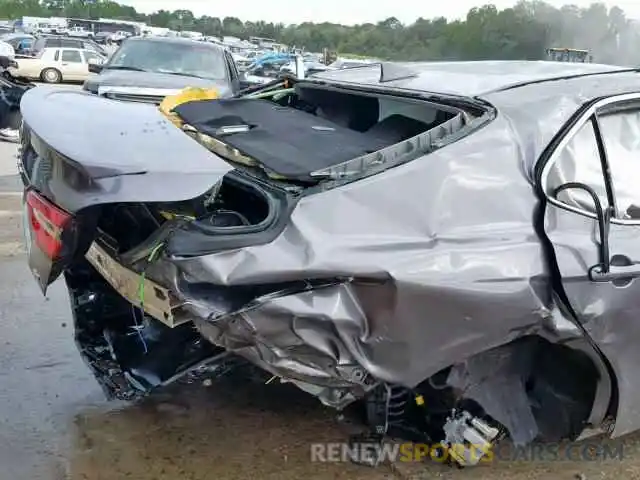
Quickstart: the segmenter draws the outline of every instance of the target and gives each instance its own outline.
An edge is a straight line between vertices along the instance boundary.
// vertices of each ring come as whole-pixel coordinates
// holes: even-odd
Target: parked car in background
[[[339,59],[330,64],[331,69],[341,69],[358,67],[370,65],[376,61],[372,60],[348,59]]]
[[[333,68],[326,65],[320,62],[314,61],[310,61],[304,60],[302,64],[303,66],[304,75],[307,76],[313,75],[317,73],[329,70],[333,70]],[[297,70],[297,66],[295,61],[294,61],[280,67],[280,71],[289,73],[294,75],[298,74]]]
[[[9,73],[12,77],[30,80],[38,80],[47,83],[59,83],[67,81],[78,82],[85,81],[89,76],[89,64],[103,64],[107,58],[92,50],[73,48],[46,48],[36,57],[16,59],[17,66],[8,68]]]
[[[155,37],[136,37],[127,39],[106,64],[90,66],[91,72],[99,74],[89,78],[84,85],[84,89],[95,94],[121,100],[160,103],[168,95],[176,93],[189,86],[212,88],[216,88],[222,96],[230,95],[241,88],[241,76],[229,51],[216,44],[181,38]]]
[[[259,51],[247,51],[247,52],[232,54],[240,71],[244,71],[250,67],[258,57],[264,53]]]
[[[0,40],[9,44],[14,48],[16,55],[24,55],[30,53],[36,38],[32,35],[23,33],[11,33],[0,36]]]
[[[118,31],[114,33],[113,33],[110,39],[114,42],[121,42],[132,36],[132,33],[124,31]]]
[[[70,28],[68,31],[68,36],[76,38],[87,38],[89,39],[94,37],[93,32],[84,28],[84,27],[75,26],[75,27]]]
[[[98,32],[93,36],[93,40],[98,44],[102,45],[106,45],[110,40],[114,33],[110,32]]]
[[[68,32],[68,28],[60,25],[44,23],[39,23],[35,30],[36,33],[41,34],[66,35]]]
[[[31,55],[38,56],[45,48],[69,48],[93,51],[102,56],[108,56],[107,51],[101,46],[97,44],[90,39],[71,38],[66,36],[53,36],[48,35],[44,36],[39,36],[33,44]]]

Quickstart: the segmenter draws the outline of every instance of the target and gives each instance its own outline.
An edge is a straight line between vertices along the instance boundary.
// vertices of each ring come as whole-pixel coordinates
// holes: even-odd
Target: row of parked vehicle
[[[89,63],[101,64],[105,62],[109,55],[105,48],[89,38],[77,38],[68,36],[50,35],[35,36],[24,33],[13,33],[0,36],[0,40],[9,44],[13,47],[16,53],[15,62],[6,72],[12,77],[49,83],[59,83],[63,81],[85,81],[89,74]]]
[[[31,28],[24,29],[24,33],[36,35],[58,35],[79,38],[103,39],[107,41],[119,42],[127,38],[132,35],[130,32],[121,31],[113,32],[95,32],[82,26],[73,26],[69,27],[57,24],[39,23],[39,24]]]

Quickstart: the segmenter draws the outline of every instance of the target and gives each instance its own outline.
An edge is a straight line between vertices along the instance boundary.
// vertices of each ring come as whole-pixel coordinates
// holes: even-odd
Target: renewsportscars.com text
[[[443,463],[452,459],[449,451],[440,444],[386,443],[382,445],[367,443],[360,444],[338,443],[315,443],[310,446],[311,461],[334,463],[345,462],[372,463],[395,462],[420,462],[429,459]],[[624,450],[622,442],[608,443],[594,442],[535,444],[526,446],[498,445],[485,452],[478,446],[477,455],[481,463],[512,462],[536,462],[565,461],[572,462],[620,460],[624,459]],[[468,447],[462,445],[453,445],[449,448],[462,450]]]

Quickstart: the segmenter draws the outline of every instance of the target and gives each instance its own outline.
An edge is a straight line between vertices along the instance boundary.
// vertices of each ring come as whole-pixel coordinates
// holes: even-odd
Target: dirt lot
[[[552,450],[518,456],[518,462],[498,461],[472,469],[459,470],[428,462],[391,464],[372,469],[345,463],[311,463],[311,444],[321,442],[344,442],[353,427],[338,419],[336,412],[323,408],[313,399],[293,388],[275,384],[264,385],[227,379],[205,386],[200,383],[180,385],[158,394],[137,405],[106,403],[97,385],[77,355],[72,339],[68,298],[62,284],[54,284],[46,301],[41,295],[27,268],[21,241],[20,196],[6,193],[15,188],[15,177],[0,177],[0,323],[3,329],[0,339],[0,478],[4,480],[118,480],[129,478],[138,480],[245,479],[426,479],[439,478],[457,480],[497,479],[625,479],[640,478],[639,436],[628,437],[623,444],[623,459],[606,459],[563,461],[564,455],[554,460]],[[4,169],[11,171],[16,162],[6,157],[0,159]],[[572,450],[571,458],[582,456],[585,448]]]

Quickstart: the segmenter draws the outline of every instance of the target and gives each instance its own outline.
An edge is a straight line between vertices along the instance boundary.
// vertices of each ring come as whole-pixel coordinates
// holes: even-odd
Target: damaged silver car
[[[640,428],[640,349],[640,299],[640,77],[637,71],[600,65],[545,62],[378,64],[320,74],[305,80],[285,78],[226,99],[194,101],[177,105],[170,120],[152,105],[117,102],[80,92],[35,88],[22,99],[21,161],[29,265],[43,291],[61,274],[70,293],[78,349],[110,397],[135,399],[194,370],[214,369],[226,362],[253,365],[270,377],[293,383],[338,410],[362,401],[376,442],[386,433],[442,444],[456,464],[476,464],[484,450],[507,434],[516,445],[605,433],[616,437]]]

